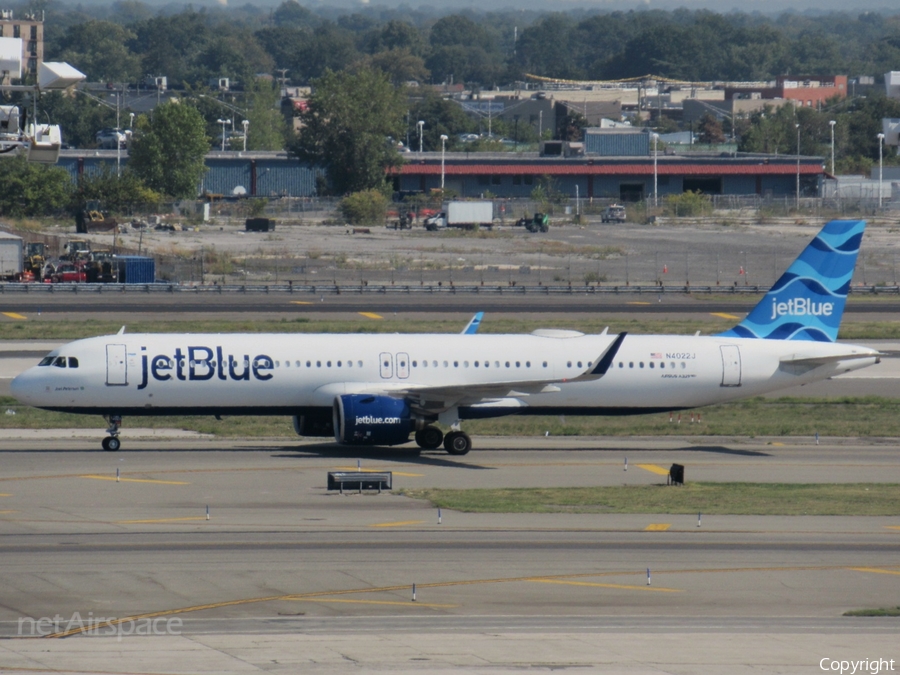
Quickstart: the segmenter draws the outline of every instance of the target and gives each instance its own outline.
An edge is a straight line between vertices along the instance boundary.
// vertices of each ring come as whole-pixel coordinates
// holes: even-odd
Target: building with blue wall
[[[317,181],[319,176],[324,177],[324,170],[299,161],[282,152],[211,152],[206,157],[207,172],[198,186],[198,195],[206,194],[231,196],[240,195],[267,197],[309,197],[317,195]],[[60,155],[58,166],[68,171],[75,181],[79,175],[95,175],[105,166],[112,171],[127,166],[128,154],[124,149],[118,156],[116,150],[63,150]]]

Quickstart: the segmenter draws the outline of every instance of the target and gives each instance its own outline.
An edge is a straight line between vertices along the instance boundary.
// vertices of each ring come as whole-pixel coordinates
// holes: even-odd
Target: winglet
[[[464,329],[461,334],[473,334],[477,333],[481,322],[485,312],[479,312],[474,315],[470,321]]]
[[[589,371],[583,373],[577,377],[567,380],[571,382],[590,380],[595,380],[605,375],[611,366],[628,332],[621,332],[613,341],[600,356],[596,365]]]
[[[125,332],[126,327],[127,326],[123,325],[118,332],[117,335],[123,335]]]

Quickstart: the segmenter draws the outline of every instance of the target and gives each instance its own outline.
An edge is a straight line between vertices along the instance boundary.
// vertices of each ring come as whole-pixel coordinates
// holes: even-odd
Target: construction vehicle
[[[118,221],[110,216],[102,210],[101,202],[94,200],[88,200],[83,208],[76,213],[76,232],[80,234],[85,234],[93,232],[107,232],[118,228]]]
[[[22,272],[22,281],[31,282],[40,282],[43,280],[44,270],[47,260],[46,255],[46,245],[42,242],[30,242],[25,244]]]
[[[64,251],[60,256],[60,261],[75,262],[79,262],[83,263],[92,260],[91,242],[86,240],[69,240],[65,245]]]

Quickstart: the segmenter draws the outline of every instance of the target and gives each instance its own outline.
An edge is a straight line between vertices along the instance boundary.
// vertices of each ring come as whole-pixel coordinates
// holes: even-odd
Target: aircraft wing
[[[461,405],[471,405],[485,401],[559,391],[557,384],[562,383],[596,380],[606,374],[627,334],[623,332],[616,337],[595,362],[574,378],[554,378],[523,380],[506,380],[468,384],[408,386],[389,390],[388,395],[406,397],[423,409],[446,408]]]

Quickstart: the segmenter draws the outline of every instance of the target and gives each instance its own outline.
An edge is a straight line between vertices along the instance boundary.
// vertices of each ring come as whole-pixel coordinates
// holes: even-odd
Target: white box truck
[[[23,258],[23,242],[22,238],[4,232],[0,232],[0,280],[15,281],[21,279],[24,261]]]
[[[451,201],[444,204],[441,212],[425,220],[424,224],[427,230],[433,231],[445,227],[456,227],[468,229],[474,229],[483,226],[491,230],[493,222],[493,201]]]

